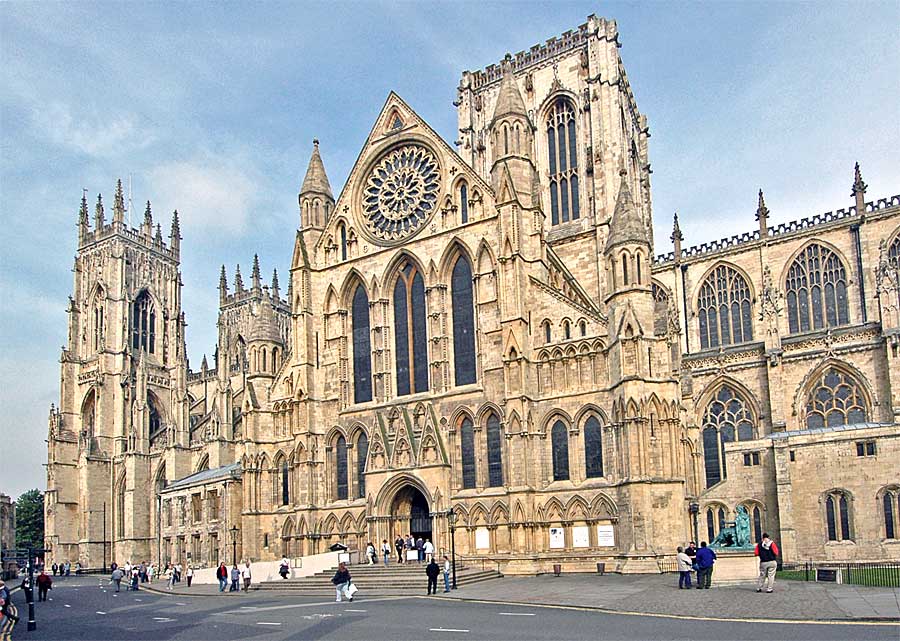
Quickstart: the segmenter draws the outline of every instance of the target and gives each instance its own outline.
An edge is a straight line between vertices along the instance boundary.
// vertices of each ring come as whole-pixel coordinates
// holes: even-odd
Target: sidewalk
[[[881,588],[794,581],[778,581],[772,594],[756,593],[754,584],[722,586],[701,591],[677,589],[677,574],[663,575],[575,575],[524,577],[509,577],[468,587],[450,594],[450,598],[596,608],[608,611],[737,619],[834,620],[900,620],[900,588]]]
[[[206,597],[215,596],[229,596],[233,597],[244,596],[247,593],[239,592],[229,592],[228,586],[224,592],[220,592],[218,584],[193,584],[189,589],[185,581],[181,581],[171,590],[167,590],[167,583],[164,581],[158,581],[149,586],[145,583],[141,585],[141,590],[146,590],[153,593],[170,595],[187,596],[202,596]],[[258,594],[254,585],[251,585],[250,594]],[[271,594],[279,595],[278,591]],[[122,592],[126,591],[123,585]]]

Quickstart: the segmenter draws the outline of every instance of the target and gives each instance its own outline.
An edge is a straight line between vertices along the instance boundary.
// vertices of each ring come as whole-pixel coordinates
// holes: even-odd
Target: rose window
[[[390,152],[372,169],[365,185],[362,200],[362,206],[368,231],[378,238],[388,241],[395,241],[412,235],[424,225],[436,208],[440,189],[440,177],[436,158],[428,149],[418,145],[407,145]]]

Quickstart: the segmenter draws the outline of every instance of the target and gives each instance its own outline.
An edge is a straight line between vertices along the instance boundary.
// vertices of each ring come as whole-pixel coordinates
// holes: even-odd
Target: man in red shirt
[[[767,533],[763,533],[762,541],[757,544],[755,548],[755,554],[759,559],[759,572],[757,592],[762,592],[764,584],[766,593],[772,593],[774,584],[777,565],[777,558],[779,551],[775,542],[771,539]]]

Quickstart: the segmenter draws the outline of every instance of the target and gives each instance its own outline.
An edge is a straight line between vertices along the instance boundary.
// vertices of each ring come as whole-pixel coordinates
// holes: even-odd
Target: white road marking
[[[503,612],[499,612],[498,615],[501,616],[535,616],[535,614],[533,613],[523,613]]]
[[[362,613],[367,612],[367,610],[361,609],[346,609],[343,611],[348,612],[358,612]]]
[[[186,606],[187,604],[188,603],[176,602],[176,605],[181,606]]]
[[[430,628],[429,631],[442,632],[467,633],[470,631],[466,629],[455,629],[435,628]]]
[[[240,609],[245,610],[256,610],[257,608],[257,606],[240,606]]]
[[[278,626],[283,625],[279,622],[258,622],[255,624],[259,625],[263,625]]]
[[[139,599],[135,598],[135,601],[138,602],[142,602],[142,599]]]
[[[292,604],[272,606],[258,607],[252,613],[285,609],[304,608],[332,606],[338,606],[334,599],[329,601],[316,603]],[[410,598],[407,596],[394,596],[392,597],[371,598],[366,599],[366,603],[398,600]],[[211,615],[222,616],[250,614],[252,611],[232,611],[230,612],[221,612],[211,613]]]
[[[68,604],[64,604],[64,607],[69,608],[72,606]]]
[[[153,620],[159,622],[169,622],[174,621],[174,619],[165,617],[154,617]]]
[[[101,615],[105,615],[106,613],[107,612],[100,611],[96,611],[96,614]]]

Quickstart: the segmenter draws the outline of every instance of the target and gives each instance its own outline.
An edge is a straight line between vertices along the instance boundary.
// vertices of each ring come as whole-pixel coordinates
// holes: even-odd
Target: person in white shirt
[[[447,556],[444,554],[443,572],[444,584],[445,588],[444,592],[449,594],[450,590],[450,583],[451,563]]]
[[[279,567],[279,573],[283,579],[287,579],[290,572],[290,565],[288,559],[284,555],[280,562]]]
[[[189,565],[187,568],[186,573],[187,587],[191,587],[191,585],[193,577],[193,570],[192,566]]]
[[[425,555],[425,559],[427,563],[431,562],[433,558],[435,549],[433,543],[427,538],[424,544],[423,549]]]
[[[248,593],[251,582],[251,574],[250,561],[245,561],[245,567],[241,569],[241,574],[243,582],[243,591]]]
[[[683,548],[679,546],[677,550],[676,558],[677,568],[679,572],[679,589],[691,589],[691,582],[692,562],[689,556],[684,552]]]

